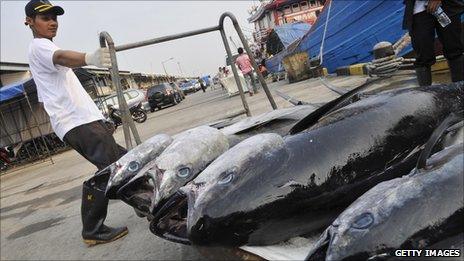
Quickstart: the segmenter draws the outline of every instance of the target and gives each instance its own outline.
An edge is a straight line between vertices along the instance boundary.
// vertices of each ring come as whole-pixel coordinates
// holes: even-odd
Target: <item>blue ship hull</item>
[[[325,40],[323,54],[323,66],[327,68],[329,72],[333,72],[339,67],[352,64],[371,61],[373,58],[372,49],[375,44],[382,41],[388,41],[394,43],[404,35],[406,31],[402,29],[402,21],[404,9],[403,1],[399,0],[368,0],[364,1],[358,0],[333,0]],[[318,19],[311,29],[303,38],[300,43],[293,52],[307,51],[311,58],[317,57],[319,53],[328,12],[329,1],[327,2]],[[291,52],[285,50],[282,54],[278,54],[270,59],[267,64],[271,72],[277,70],[282,57]],[[412,50],[410,45],[401,52],[406,53]]]

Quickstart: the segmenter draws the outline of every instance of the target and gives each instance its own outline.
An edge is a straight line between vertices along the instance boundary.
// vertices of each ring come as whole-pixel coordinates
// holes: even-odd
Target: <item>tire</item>
[[[172,103],[173,105],[177,105],[178,103],[177,99],[174,95]]]
[[[154,112],[155,110],[155,108],[150,108],[150,112]]]
[[[133,112],[132,115],[133,120],[137,122],[137,123],[141,123],[145,122],[147,118],[147,114],[143,111],[141,110],[137,110]]]

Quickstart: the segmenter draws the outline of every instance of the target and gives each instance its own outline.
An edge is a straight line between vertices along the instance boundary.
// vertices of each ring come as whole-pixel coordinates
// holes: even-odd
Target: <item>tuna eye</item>
[[[136,161],[131,161],[128,165],[128,169],[129,171],[134,172],[138,170],[140,166],[140,164]]]
[[[234,173],[232,172],[226,173],[223,178],[218,181],[218,184],[223,185],[230,183],[233,179],[234,177]]]
[[[191,171],[190,168],[186,167],[183,167],[178,170],[177,176],[181,178],[188,178],[186,177],[190,176]]]
[[[352,225],[352,228],[359,229],[365,229],[369,227],[373,224],[374,220],[374,218],[372,214],[370,213],[362,213],[364,214],[360,215]]]

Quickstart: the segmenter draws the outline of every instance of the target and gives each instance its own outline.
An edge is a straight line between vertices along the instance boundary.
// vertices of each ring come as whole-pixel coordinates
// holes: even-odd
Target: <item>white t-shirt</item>
[[[426,10],[426,6],[427,0],[416,0],[415,3],[414,7],[414,11],[413,14],[416,14],[422,12]]]
[[[83,87],[74,73],[72,69],[58,65],[54,65],[53,60],[53,56],[54,52],[60,49],[50,40],[43,38],[36,38],[30,43],[28,56],[30,69],[37,88],[38,97],[39,101],[43,103],[44,107],[50,118],[51,125],[57,136],[62,140],[66,133],[75,127],[98,120],[104,119],[102,114]]]

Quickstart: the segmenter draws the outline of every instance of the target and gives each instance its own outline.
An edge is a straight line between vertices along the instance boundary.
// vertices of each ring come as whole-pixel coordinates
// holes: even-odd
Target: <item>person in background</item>
[[[223,77],[227,77],[229,73],[228,69],[226,67],[222,67],[223,75]]]
[[[41,0],[32,0],[25,5],[26,23],[31,30],[34,38],[30,44],[28,56],[30,69],[36,85],[39,102],[43,103],[44,108],[49,116],[52,127],[57,136],[99,169],[100,171],[117,160],[127,151],[117,144],[114,139],[111,131],[104,122],[104,118],[102,114],[81,84],[71,68],[89,65],[106,68],[112,67],[108,48],[100,48],[90,53],[82,53],[59,48],[53,41],[58,29],[58,23],[57,16],[65,14],[63,8],[52,5],[49,1]],[[115,240],[124,236],[128,233],[127,227],[112,228],[104,225],[107,213],[108,201],[103,190],[94,187],[91,182],[85,181],[83,185],[81,212],[83,226],[82,235],[84,242],[90,246]]]
[[[253,89],[248,88],[250,96],[253,96],[253,94],[258,92],[256,86],[251,63],[249,56],[245,54],[243,48],[239,47],[241,48],[238,48],[238,52],[239,56],[236,59],[235,63],[241,71],[243,75],[251,81],[251,84]]]
[[[413,49],[416,53],[416,60],[415,64],[418,81],[420,86],[426,86],[432,84],[431,67],[436,61],[435,56],[434,44],[436,31],[439,39],[443,46],[443,52],[445,57],[448,61],[452,81],[455,82],[464,80],[464,64],[463,53],[464,49],[462,39],[462,32],[460,16],[464,11],[464,0],[404,0],[405,10],[403,21],[403,28],[408,30],[411,37]],[[440,8],[443,8],[445,14],[449,17],[451,23],[443,27],[433,14]]]
[[[268,75],[268,71],[265,65],[265,59],[262,59],[260,65],[259,64],[258,68],[263,77],[266,77]]]
[[[218,70],[218,77],[221,77],[219,78],[223,77],[223,74],[222,67],[219,67]]]
[[[198,79],[200,83],[200,86],[203,92],[207,91],[206,90],[205,84],[203,79],[199,78]]]

